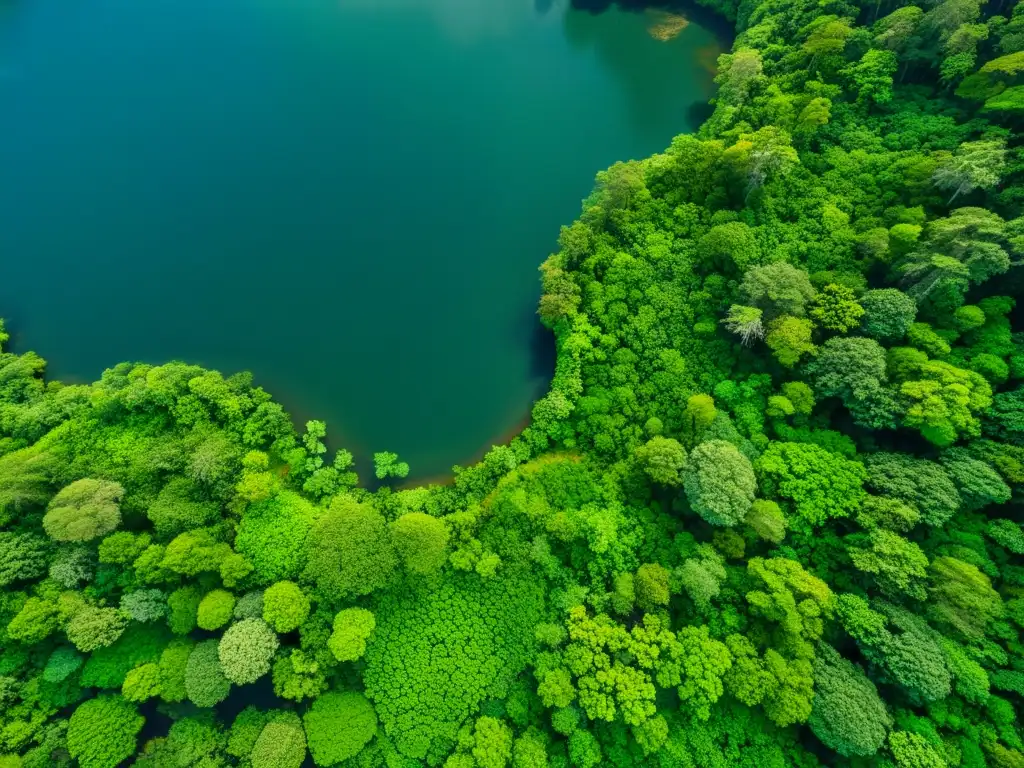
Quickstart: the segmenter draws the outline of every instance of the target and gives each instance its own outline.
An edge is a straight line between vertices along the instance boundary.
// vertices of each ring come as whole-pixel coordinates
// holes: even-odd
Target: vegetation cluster
[[[738,29],[733,53],[721,57],[713,114],[697,135],[680,135],[663,154],[608,169],[544,266],[540,317],[558,339],[557,365],[550,392],[533,406],[531,426],[444,485],[400,489],[387,482],[410,472],[394,453],[376,455],[377,490],[360,487],[350,452],[325,448],[326,426],[312,420],[299,435],[281,407],[246,375],[224,376],[190,365],[117,365],[91,386],[45,381],[43,360],[33,353],[0,352],[0,768],[241,767],[452,768],[1022,768],[1024,762],[1024,337],[1021,326],[1024,162],[1018,130],[1024,111],[1024,3],[930,0],[919,5],[843,0],[706,0]]]

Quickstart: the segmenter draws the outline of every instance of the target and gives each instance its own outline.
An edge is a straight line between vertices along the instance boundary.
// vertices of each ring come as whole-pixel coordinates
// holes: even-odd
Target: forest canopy
[[[842,0],[705,0],[737,28],[733,51],[720,58],[712,114],[696,135],[679,135],[663,153],[607,169],[541,269],[540,319],[558,341],[551,391],[534,404],[530,426],[443,485],[398,486],[411,470],[394,452],[375,453],[373,489],[360,483],[348,450],[328,451],[326,424],[311,420],[298,432],[286,412],[245,373],[227,377],[186,363],[116,365],[90,386],[51,381],[33,352],[0,351],[0,767],[297,768],[306,765],[364,768],[817,768],[1022,768],[1024,760],[1024,308],[1024,157],[1018,132],[1024,110],[1024,3],[933,0],[918,5]]]

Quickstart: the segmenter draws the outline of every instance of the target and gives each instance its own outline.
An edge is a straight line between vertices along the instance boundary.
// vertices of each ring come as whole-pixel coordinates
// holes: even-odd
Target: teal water
[[[50,376],[90,382],[115,362],[185,360],[230,373],[247,369],[299,419],[324,418],[333,445],[345,445],[365,459],[373,450],[397,450],[423,478],[468,461],[519,425],[550,377],[550,357],[533,311],[540,291],[536,268],[555,246],[559,226],[574,219],[596,171],[618,160],[645,156],[666,146],[673,135],[692,129],[712,90],[712,64],[722,47],[710,31],[693,22],[667,43],[648,34],[655,15],[614,10],[593,14],[539,0],[0,0],[0,306],[21,351],[31,347],[50,361]]]

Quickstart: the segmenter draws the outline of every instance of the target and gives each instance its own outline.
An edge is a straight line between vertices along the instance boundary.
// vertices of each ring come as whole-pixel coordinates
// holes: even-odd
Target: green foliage
[[[134,753],[137,735],[146,720],[137,713],[135,706],[119,696],[103,696],[85,702],[78,706],[70,718],[67,734],[67,748],[72,757],[76,758],[83,768],[114,768]]]
[[[126,676],[122,689],[122,694],[125,699],[132,702],[141,703],[160,694],[161,673],[159,665],[155,663],[148,663],[130,670]]]
[[[750,461],[738,451],[734,445],[721,440],[711,440],[697,446],[691,453],[683,474],[683,488],[692,509],[712,525],[733,526],[743,521],[750,509],[756,491],[756,479]]]
[[[349,450],[326,462],[326,424],[312,419],[299,436],[285,411],[243,374],[227,378],[194,365],[116,365],[90,386],[46,381],[40,357],[0,350],[0,764],[26,767],[135,764],[147,768],[301,768],[309,748],[317,765],[471,768],[817,768],[1016,768],[1024,763],[1018,713],[1024,693],[1024,528],[1024,334],[1015,308],[1024,238],[1019,114],[1024,114],[1024,8],[957,0],[921,5],[702,0],[737,25],[734,49],[719,60],[714,112],[699,132],[677,136],[663,153],[607,169],[542,271],[541,322],[555,334],[557,358],[549,392],[534,404],[530,426],[443,485],[358,488]],[[218,719],[238,710],[232,687],[254,683],[284,709],[244,709],[227,730]],[[410,468],[391,452],[373,456],[378,480],[407,477]],[[139,753],[137,703],[158,714]]]
[[[815,292],[805,272],[785,262],[776,262],[771,264],[750,269],[745,273],[740,289],[748,304],[762,309],[769,318],[785,315],[800,318],[804,317],[807,306],[815,296]]]
[[[827,746],[844,756],[869,756],[877,752],[884,742],[892,720],[874,685],[859,668],[842,657],[831,647],[823,645],[818,648],[814,664],[815,693],[809,724],[815,735]]]
[[[880,341],[897,342],[904,337],[916,318],[917,306],[913,298],[896,288],[885,288],[868,291],[858,301],[865,311],[861,321],[862,330],[869,336]]]
[[[453,574],[428,590],[382,597],[376,611],[377,626],[367,650],[364,680],[368,697],[373,700],[384,729],[402,753],[411,757],[421,757],[446,742],[450,742],[466,718],[488,697],[502,695],[533,655],[533,627],[539,619],[541,594],[537,583],[507,575],[501,579],[482,580],[474,575]]]
[[[59,646],[50,655],[43,670],[43,679],[48,682],[58,683],[63,681],[80,669],[84,660],[83,656],[68,646]]]
[[[443,566],[448,556],[449,531],[444,521],[422,512],[408,512],[389,525],[394,548],[407,570],[414,574],[427,575],[437,573]]]
[[[903,595],[922,600],[926,598],[925,584],[927,579],[928,559],[919,546],[896,533],[882,528],[876,528],[868,533],[865,539],[851,537],[851,541],[863,541],[863,546],[850,546],[848,551],[854,568],[873,575],[882,592],[893,599]]]
[[[223,670],[219,657],[217,640],[206,640],[194,646],[188,656],[185,670],[184,687],[189,700],[198,707],[212,707],[224,700],[230,691],[231,685]]]
[[[227,624],[231,620],[235,604],[235,599],[233,595],[225,590],[216,589],[212,591],[203,597],[198,606],[196,622],[200,629],[209,630],[216,630]]]
[[[992,587],[989,578],[979,571],[975,566],[952,557],[941,556],[931,562],[930,614],[936,621],[951,628],[968,639],[982,637],[988,623],[1001,616],[1003,611],[1002,599]]]
[[[397,557],[389,528],[383,517],[372,507],[343,496],[335,500],[328,512],[319,519],[310,534],[307,550],[308,561],[303,574],[303,579],[314,584],[320,595],[328,601],[347,596],[364,595],[387,585],[397,564]]]
[[[185,531],[206,526],[216,521],[219,516],[219,510],[216,504],[200,500],[200,492],[196,484],[186,478],[174,478],[162,490],[146,511],[147,516],[153,524],[156,534],[161,537],[170,538]]]
[[[253,565],[258,582],[264,585],[296,577],[302,570],[306,557],[306,538],[310,531],[314,515],[312,505],[296,494],[289,492],[283,492],[264,501],[252,504],[246,509],[238,529],[235,546],[238,552],[246,556]]]
[[[680,472],[686,466],[687,454],[685,449],[676,439],[657,436],[652,438],[635,450],[637,461],[653,482],[668,486],[678,486],[681,482]]]
[[[307,754],[306,737],[299,716],[292,712],[281,711],[272,714],[256,740],[249,757],[252,768],[300,768]]]
[[[317,766],[332,766],[357,755],[374,736],[377,728],[377,719],[371,704],[363,695],[355,692],[326,694],[315,700],[303,718],[309,749]]]
[[[78,610],[68,623],[65,630],[68,639],[79,651],[88,652],[113,644],[126,629],[128,620],[125,614],[113,608],[103,608],[87,605]]]
[[[927,460],[914,458],[905,454],[887,453],[878,453],[867,457],[865,463],[868,474],[866,484],[870,489],[903,502],[917,511],[927,525],[938,526],[944,524],[955,514],[961,503],[961,497],[950,477],[939,464]]]
[[[63,488],[49,503],[47,512],[43,520],[43,526],[47,534],[56,541],[67,542],[87,541],[107,535],[117,528],[121,521],[119,502],[125,490],[119,483],[90,479],[80,479]]]
[[[29,533],[18,533],[0,530],[0,587],[6,587],[17,582],[36,579],[46,571],[48,559],[48,549],[45,538]]]
[[[398,478],[403,478],[407,477],[410,469],[408,464],[400,461],[397,453],[385,452],[378,452],[373,455],[375,470],[375,476],[381,480],[391,477]]]
[[[29,645],[40,643],[54,632],[58,626],[58,606],[52,602],[33,597],[28,599],[7,626],[7,636],[11,639]]]
[[[768,496],[788,501],[794,513],[807,525],[818,526],[831,517],[845,517],[855,513],[859,508],[864,496],[862,485],[866,476],[863,466],[858,462],[849,461],[814,444],[772,442],[758,460],[755,466],[762,490]]]
[[[786,517],[776,502],[762,499],[755,499],[744,522],[762,539],[775,544],[780,543],[785,537],[787,525]]]
[[[271,628],[261,619],[244,619],[231,625],[225,632],[219,641],[218,654],[220,665],[224,675],[230,682],[241,685],[254,682],[270,671],[270,662],[279,645],[279,641]]]
[[[829,284],[824,286],[816,298],[814,305],[808,314],[818,327],[833,332],[844,333],[858,326],[862,317],[865,313],[865,309],[856,301],[854,292],[848,287],[835,284]]]
[[[331,635],[328,641],[328,646],[335,658],[340,661],[353,661],[360,658],[365,654],[367,641],[376,627],[376,623],[373,613],[365,609],[359,608],[349,608],[341,611],[335,616]]]
[[[294,631],[304,622],[310,611],[310,601],[303,591],[294,582],[284,581],[273,584],[263,592],[263,603],[262,618],[275,632],[284,633]]]
[[[783,366],[794,367],[805,354],[813,352],[816,348],[812,341],[813,326],[810,320],[784,315],[771,322],[768,326],[765,341],[774,354],[776,358]]]

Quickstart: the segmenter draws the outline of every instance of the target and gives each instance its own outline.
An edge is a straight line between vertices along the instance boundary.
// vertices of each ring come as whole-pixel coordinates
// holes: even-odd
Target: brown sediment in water
[[[701,68],[713,75],[717,75],[718,71],[718,57],[725,51],[720,44],[713,43],[708,45],[697,48],[695,52],[695,60]]]
[[[664,42],[670,41],[676,37],[690,24],[686,17],[679,14],[666,12],[656,12],[654,15],[654,21],[648,28],[648,33],[655,39]]]
[[[495,440],[489,441],[487,445],[479,450],[465,463],[460,462],[459,466],[471,466],[481,461],[486,454],[493,446],[507,445],[511,440],[519,435],[526,427],[530,425],[531,417],[529,413],[503,433]],[[397,486],[396,490],[406,490],[435,485],[443,486],[452,484],[454,477],[453,473],[447,472],[424,478],[408,480]]]

